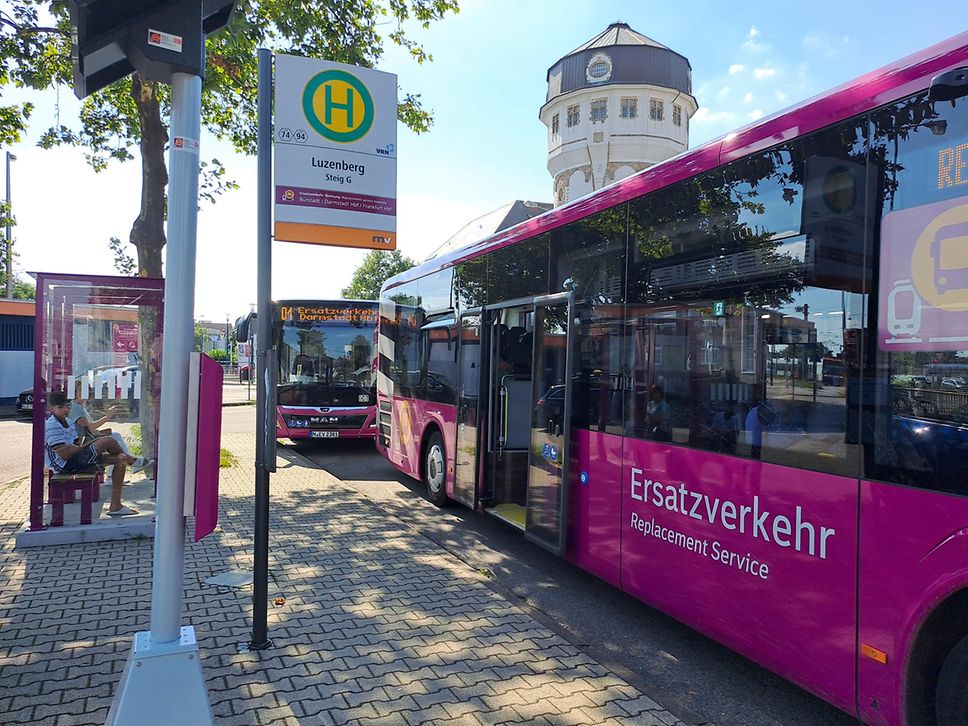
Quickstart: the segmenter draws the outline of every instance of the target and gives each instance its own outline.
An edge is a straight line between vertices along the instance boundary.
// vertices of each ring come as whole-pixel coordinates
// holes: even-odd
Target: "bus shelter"
[[[164,280],[151,278],[41,273],[37,275],[35,342],[33,428],[32,434],[29,533],[65,525],[65,530],[121,523],[102,515],[106,495],[94,494],[103,505],[94,507],[95,514],[89,523],[70,515],[52,522],[52,508],[47,506],[49,472],[45,462],[45,422],[50,413],[47,400],[53,391],[62,391],[86,408],[92,422],[107,416],[101,430],[120,434],[132,452],[155,460],[161,383],[161,356]],[[154,496],[154,471],[150,467],[136,477],[144,500]],[[150,524],[154,511],[139,510],[140,516],[130,518]],[[87,534],[80,539],[113,539]]]

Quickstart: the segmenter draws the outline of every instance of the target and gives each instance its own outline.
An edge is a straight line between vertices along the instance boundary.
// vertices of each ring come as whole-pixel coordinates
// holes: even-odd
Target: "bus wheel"
[[[938,680],[936,692],[936,714],[938,726],[959,726],[968,723],[968,635],[959,641],[945,659]]]
[[[439,432],[433,432],[429,438],[425,449],[424,468],[424,480],[430,501],[439,507],[444,506],[447,500],[446,487],[446,473],[443,441]]]

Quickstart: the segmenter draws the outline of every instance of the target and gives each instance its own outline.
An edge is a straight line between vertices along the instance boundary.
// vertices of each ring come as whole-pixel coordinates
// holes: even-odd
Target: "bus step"
[[[486,512],[522,531],[525,531],[526,513],[525,507],[516,504],[508,503],[501,503],[492,508],[485,509]]]

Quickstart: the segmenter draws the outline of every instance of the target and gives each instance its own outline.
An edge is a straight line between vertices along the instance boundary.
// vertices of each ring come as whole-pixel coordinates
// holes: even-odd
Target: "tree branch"
[[[35,26],[24,26],[20,25],[5,15],[4,13],[0,12],[0,25],[7,26],[13,29],[17,35],[37,34],[46,33],[60,35],[66,37],[69,35],[68,31],[57,27]]]

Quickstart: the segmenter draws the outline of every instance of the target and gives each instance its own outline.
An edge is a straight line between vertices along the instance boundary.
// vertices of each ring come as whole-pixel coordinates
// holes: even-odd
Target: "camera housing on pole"
[[[176,72],[204,77],[205,53],[205,37],[227,25],[235,8],[235,0],[74,0],[70,3],[72,34],[72,53],[75,96],[81,99],[136,71],[147,80],[169,83]]]

